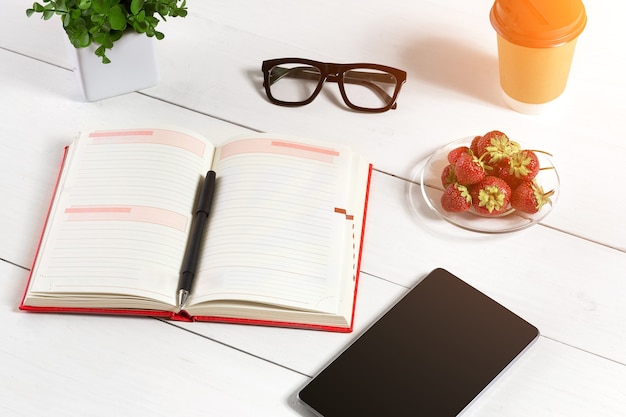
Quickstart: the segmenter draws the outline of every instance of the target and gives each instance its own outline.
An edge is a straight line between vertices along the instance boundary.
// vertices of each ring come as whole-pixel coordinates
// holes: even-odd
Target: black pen
[[[201,189],[194,214],[187,248],[182,265],[179,285],[178,298],[178,306],[181,310],[185,304],[193,282],[199,257],[199,252],[203,234],[207,224],[215,188],[216,174],[214,171],[208,171]]]

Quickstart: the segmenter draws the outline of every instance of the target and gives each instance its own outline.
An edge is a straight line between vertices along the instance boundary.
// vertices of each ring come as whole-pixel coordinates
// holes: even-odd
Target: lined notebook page
[[[216,299],[253,301],[305,310],[336,312],[338,288],[343,280],[350,280],[353,242],[345,237],[352,233],[353,221],[349,191],[353,161],[349,153],[335,149],[316,146],[300,145],[287,141],[263,137],[232,142],[218,150],[214,164],[217,175],[216,193],[206,235],[198,274],[189,305]]]
[[[31,290],[62,293],[103,293],[147,297],[174,304],[181,262],[185,248],[192,210],[198,185],[209,168],[214,148],[199,139],[177,132],[164,130],[94,132],[83,137],[71,147],[67,165],[71,165],[71,174],[62,177],[51,213],[49,232],[44,236],[37,269],[31,280]]]

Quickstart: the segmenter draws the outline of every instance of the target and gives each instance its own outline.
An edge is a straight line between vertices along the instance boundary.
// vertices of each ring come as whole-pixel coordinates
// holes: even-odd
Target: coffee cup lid
[[[509,42],[522,46],[538,48],[559,46],[576,38],[584,29],[587,19],[584,6],[580,0],[495,0],[490,13],[490,21],[497,33]]]

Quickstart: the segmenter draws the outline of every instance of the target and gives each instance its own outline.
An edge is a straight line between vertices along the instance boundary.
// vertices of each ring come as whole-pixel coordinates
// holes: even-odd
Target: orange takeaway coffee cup
[[[565,89],[577,39],[585,27],[587,19],[585,9],[580,0],[495,0],[490,13],[490,21],[497,34],[499,73],[500,82],[505,102],[516,111],[528,114],[539,114],[547,104],[560,96]]]

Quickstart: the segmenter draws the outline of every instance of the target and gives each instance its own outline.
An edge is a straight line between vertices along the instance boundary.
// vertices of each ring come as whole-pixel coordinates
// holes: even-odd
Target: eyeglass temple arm
[[[344,82],[362,85],[369,88],[381,97],[384,101],[389,101],[393,98],[388,95],[386,91],[372,81],[396,84],[396,79],[388,74],[365,72],[359,72],[354,70],[349,72],[349,76],[344,77]],[[306,67],[283,68],[279,67],[275,67],[271,74],[270,81],[270,86],[284,77],[288,75],[295,78],[315,80],[319,80],[319,72]],[[329,76],[326,81],[333,82],[337,82],[337,76]],[[398,106],[395,102],[391,108],[394,109]]]

